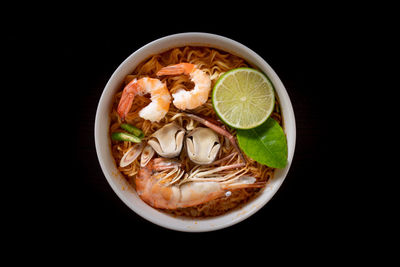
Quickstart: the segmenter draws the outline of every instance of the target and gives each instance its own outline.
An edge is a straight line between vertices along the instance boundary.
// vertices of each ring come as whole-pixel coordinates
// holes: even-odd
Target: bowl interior
[[[106,85],[99,102],[95,120],[95,141],[98,158],[104,174],[110,185],[123,202],[140,216],[158,225],[174,230],[195,232],[210,231],[227,227],[243,220],[256,212],[269,201],[279,188],[286,176],[290,167],[294,152],[296,135],[295,120],[292,106],[284,86],[277,75],[267,63],[253,51],[238,42],[218,35],[202,33],[185,33],[167,36],[147,44],[129,56],[117,69],[113,74]],[[172,48],[186,45],[197,46],[207,46],[216,48],[244,58],[252,65],[256,66],[268,76],[273,84],[280,101],[284,127],[287,138],[288,148],[288,165],[283,169],[277,169],[273,177],[259,195],[248,202],[244,206],[217,217],[195,219],[169,215],[151,207],[143,202],[118,170],[111,152],[111,141],[109,136],[110,112],[114,94],[120,89],[125,78],[128,74],[132,73],[138,64],[152,55],[167,51]]]

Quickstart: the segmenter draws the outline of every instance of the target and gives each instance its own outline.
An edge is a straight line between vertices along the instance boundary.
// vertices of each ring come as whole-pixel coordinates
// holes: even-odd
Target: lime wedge
[[[230,126],[239,129],[249,129],[257,127],[267,120],[274,108],[275,99],[273,86],[265,74],[257,70],[249,68],[237,68],[227,72],[220,77],[213,88],[212,97],[212,102],[215,110],[220,119]]]

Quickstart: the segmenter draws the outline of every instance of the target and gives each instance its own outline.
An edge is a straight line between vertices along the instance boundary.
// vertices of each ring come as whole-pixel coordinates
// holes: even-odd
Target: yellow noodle
[[[146,77],[158,78],[165,83],[172,94],[181,88],[187,90],[193,89],[193,84],[186,75],[158,77],[156,75],[157,71],[165,66],[182,62],[189,62],[195,64],[211,76],[213,87],[219,76],[231,69],[250,66],[247,62],[236,56],[219,50],[207,47],[193,47],[187,46],[172,49],[164,53],[152,56],[138,65],[134,72],[125,79],[125,84],[135,78]],[[216,216],[224,213],[243,204],[256,195],[261,190],[257,188],[235,190],[230,197],[224,197],[193,207],[164,211],[177,215],[195,217]],[[169,110],[164,119],[157,123],[152,123],[139,117],[139,111],[151,102],[148,96],[136,96],[134,100],[132,107],[126,118],[127,122],[141,129],[145,134],[145,141],[154,132],[173,120],[183,127],[191,123],[195,126],[201,126],[198,122],[194,122],[188,118],[178,114],[182,113],[171,104]],[[259,181],[267,181],[273,177],[274,169],[258,163],[247,157],[247,163],[245,171],[247,175],[255,177]],[[122,130],[118,126],[122,123],[116,111],[122,93],[122,89],[115,94],[111,114],[110,133]],[[140,157],[128,166],[118,169],[134,187],[134,178],[140,167]],[[118,164],[124,154],[133,144],[125,142],[112,141],[112,153],[115,160]],[[209,96],[208,101],[203,105],[193,111],[214,121],[218,121]],[[236,152],[224,136],[219,136],[221,147],[217,160]],[[186,173],[196,165],[189,160],[187,153],[183,149],[179,158]],[[272,117],[282,124],[282,118],[280,112],[278,98]],[[226,165],[240,162],[240,157],[237,155],[220,164]],[[235,136],[235,131],[220,124]]]

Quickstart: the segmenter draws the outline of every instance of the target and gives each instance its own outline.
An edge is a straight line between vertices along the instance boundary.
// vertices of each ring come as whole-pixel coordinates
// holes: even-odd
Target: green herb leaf
[[[241,130],[237,129],[237,135],[239,146],[247,156],[260,163],[275,168],[284,168],[287,163],[287,144],[286,137],[281,127],[271,116],[266,122],[256,128],[245,130]]]

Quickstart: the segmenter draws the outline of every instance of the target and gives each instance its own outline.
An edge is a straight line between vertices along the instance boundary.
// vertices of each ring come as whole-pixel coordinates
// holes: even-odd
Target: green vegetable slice
[[[237,129],[237,138],[240,147],[247,156],[260,163],[275,168],[284,168],[287,163],[287,154],[288,156],[287,142],[285,134],[279,123],[270,117],[261,125],[255,128],[246,130],[241,130]]]
[[[116,141],[128,141],[136,143],[140,143],[142,139],[132,134],[120,132],[114,132],[116,133],[112,133],[111,138]]]
[[[130,124],[126,123],[122,123],[120,126],[120,128],[121,128],[132,134],[133,134],[138,137],[141,138],[145,137],[144,136],[144,135],[143,131],[136,127]]]

